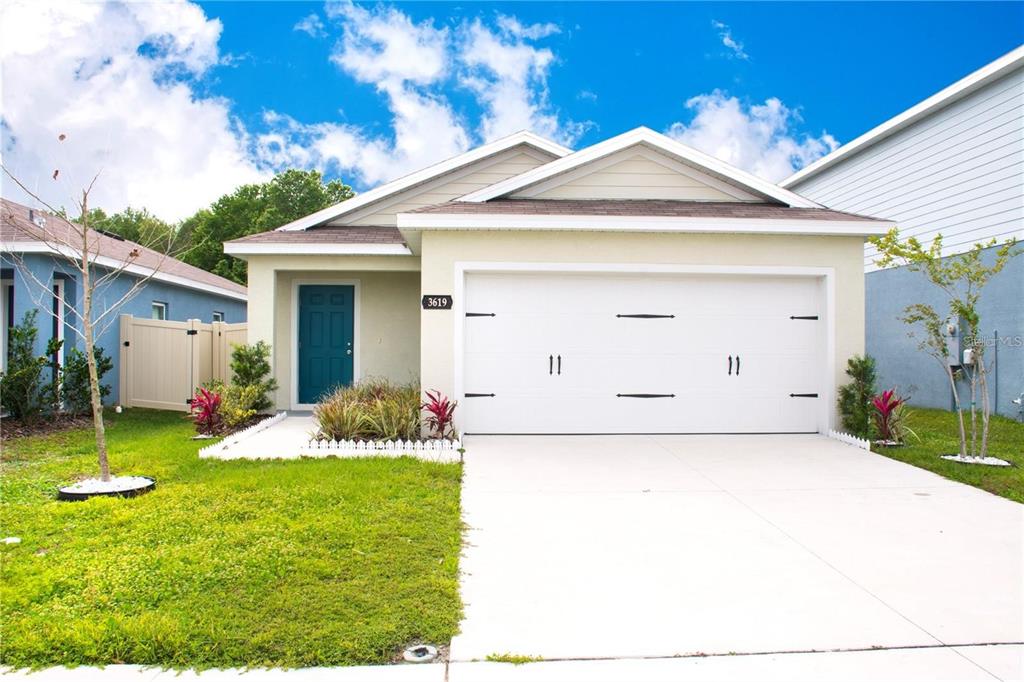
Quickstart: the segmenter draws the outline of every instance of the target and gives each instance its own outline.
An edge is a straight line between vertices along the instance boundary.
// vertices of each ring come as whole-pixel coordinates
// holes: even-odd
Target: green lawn
[[[1018,502],[1024,502],[1024,424],[1007,418],[993,417],[991,421],[989,455],[1001,458],[1012,463],[1012,467],[1000,467],[962,464],[941,459],[940,455],[958,453],[958,428],[955,414],[940,410],[914,408],[909,424],[921,440],[910,438],[908,447],[886,448],[873,446],[873,450],[887,456],[934,472],[947,478],[977,487]]]
[[[215,462],[198,459],[190,425],[180,414],[136,409],[107,418],[114,473],[156,476],[157,490],[140,498],[56,502],[54,486],[96,471],[90,430],[4,442],[0,473],[0,537],[21,536],[22,544],[0,546],[0,664],[14,666],[131,663],[186,667],[339,665],[388,662],[403,645],[415,640],[445,645],[456,632],[461,610],[456,572],[461,540],[459,497],[461,465],[424,463],[409,459],[330,459],[284,462]]]

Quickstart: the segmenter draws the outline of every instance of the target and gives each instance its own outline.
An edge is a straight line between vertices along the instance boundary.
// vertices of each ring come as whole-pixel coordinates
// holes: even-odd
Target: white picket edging
[[[870,441],[855,436],[847,433],[833,430],[829,430],[828,434],[830,438],[834,439],[852,446],[868,451],[870,451]]]
[[[407,440],[388,441],[320,440],[312,439],[301,449],[300,456],[309,457],[326,457],[330,456],[347,457],[370,457],[379,456],[392,457],[409,456],[428,461],[441,462],[460,462],[462,445],[459,440],[423,440],[417,441]]]
[[[274,415],[260,421],[238,432],[231,434],[218,442],[200,449],[198,453],[200,458],[218,458],[220,453],[232,446],[274,425],[286,418],[288,412],[282,411]]]

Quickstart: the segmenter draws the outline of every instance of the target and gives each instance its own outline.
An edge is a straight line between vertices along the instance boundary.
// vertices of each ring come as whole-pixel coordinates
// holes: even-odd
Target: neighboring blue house
[[[896,220],[902,236],[915,236],[925,244],[941,233],[944,256],[968,251],[975,244],[1024,237],[1024,47],[1020,47],[829,154],[783,182],[783,186],[832,208]],[[865,253],[866,283],[866,349],[877,360],[880,384],[911,393],[913,404],[950,409],[952,397],[948,382],[934,360],[917,350],[918,341],[908,337],[908,326],[899,320],[908,303],[929,303],[943,311],[945,301],[923,275],[903,268],[877,269],[875,250],[868,245]],[[1021,416],[1021,404],[1013,402],[1024,397],[1024,256],[1018,256],[987,285],[980,302],[981,332],[990,343],[986,358],[993,366],[989,382],[994,412],[1008,416]],[[951,365],[961,358],[962,340],[957,333],[950,337]],[[991,264],[995,249],[986,249],[985,260]]]
[[[118,402],[119,342],[119,313],[140,317],[182,321],[192,319],[209,322],[218,320],[233,323],[246,321],[246,287],[115,236],[90,231],[92,260],[99,276],[126,265],[126,270],[95,294],[94,310],[99,311],[116,304],[140,277],[157,272],[136,295],[120,306],[104,331],[96,336],[96,345],[112,358],[115,365],[103,381],[112,388],[107,402]],[[42,355],[49,339],[55,336],[64,340],[64,350],[85,347],[74,328],[79,321],[59,300],[80,309],[83,294],[75,266],[54,252],[57,242],[73,243],[74,230],[81,229],[59,217],[3,199],[0,228],[0,368],[6,367],[9,327],[19,322],[28,310],[44,307],[36,317],[39,328],[36,351]],[[40,282],[51,288],[53,295],[47,295]]]

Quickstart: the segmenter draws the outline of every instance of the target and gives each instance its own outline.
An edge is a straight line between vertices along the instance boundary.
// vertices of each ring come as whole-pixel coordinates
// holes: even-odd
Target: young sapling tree
[[[120,308],[146,287],[150,280],[160,272],[169,257],[173,232],[163,250],[150,248],[145,264],[141,266],[142,248],[129,242],[126,249],[113,253],[103,248],[105,237],[90,227],[90,195],[98,178],[98,172],[73,200],[81,218],[77,223],[61,218],[63,211],[52,206],[13,173],[6,165],[2,165],[3,172],[35,202],[46,209],[50,215],[41,217],[40,222],[22,227],[23,222],[13,215],[4,215],[2,219],[15,229],[24,229],[26,239],[42,242],[57,270],[74,272],[80,292],[76,300],[66,300],[63,294],[56,293],[51,283],[27,266],[20,254],[10,253],[37,307],[58,318],[62,309],[75,323],[67,325],[83,342],[88,376],[89,401],[92,413],[101,482],[109,483],[111,478],[96,350],[96,338],[117,321]],[[112,295],[110,287],[115,281],[130,282],[125,290]],[[50,177],[56,183],[61,176],[58,168]],[[57,138],[62,145],[67,137],[62,134]],[[56,300],[56,306],[45,304],[50,299]]]
[[[1006,266],[1009,260],[1021,252],[1016,246],[1016,239],[1010,239],[1000,245],[995,239],[975,245],[965,252],[944,256],[941,233],[927,247],[914,237],[901,239],[897,228],[893,228],[886,235],[870,239],[881,256],[875,261],[879,267],[904,266],[910,271],[922,273],[929,282],[941,291],[946,303],[946,310],[941,312],[929,304],[917,303],[907,306],[900,320],[925,332],[918,347],[940,363],[949,382],[959,425],[959,456],[987,457],[991,407],[988,388],[988,375],[991,370],[985,355],[986,344],[981,334],[978,305],[985,285]],[[957,370],[950,360],[948,327],[959,320],[959,332],[970,362],[958,357],[957,363],[970,388],[970,439],[968,436],[957,381]],[[995,247],[991,263],[986,263],[986,251]]]

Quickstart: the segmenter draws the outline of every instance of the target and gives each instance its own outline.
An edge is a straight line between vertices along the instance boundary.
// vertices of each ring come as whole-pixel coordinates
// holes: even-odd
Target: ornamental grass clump
[[[347,387],[340,387],[321,400],[313,411],[318,427],[318,437],[322,439],[339,440],[417,440],[421,430],[419,389],[414,384],[396,385],[385,379],[367,379]]]

